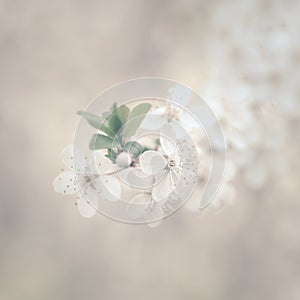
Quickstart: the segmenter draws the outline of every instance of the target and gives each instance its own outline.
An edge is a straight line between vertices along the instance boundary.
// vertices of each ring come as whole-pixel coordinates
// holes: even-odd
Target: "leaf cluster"
[[[134,157],[138,157],[144,150],[143,146],[134,141],[130,141],[130,138],[135,135],[136,132],[140,126],[146,115],[151,110],[151,105],[148,103],[143,103],[136,106],[131,110],[128,106],[122,105],[118,107],[116,103],[114,103],[108,112],[104,112],[101,117],[86,111],[79,111],[78,114],[84,118],[92,127],[100,131],[100,133],[95,133],[90,140],[89,148],[92,150],[107,149],[107,155],[114,163],[119,152],[125,151],[129,152]]]

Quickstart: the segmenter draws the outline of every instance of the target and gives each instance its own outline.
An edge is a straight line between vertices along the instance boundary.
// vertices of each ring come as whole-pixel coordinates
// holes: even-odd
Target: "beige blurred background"
[[[71,143],[78,118],[75,113],[86,106],[99,92],[118,82],[136,77],[151,76],[167,77],[187,84],[198,90],[208,79],[211,72],[212,20],[219,5],[231,1],[157,1],[60,0],[42,1],[0,0],[0,133],[1,137],[0,262],[0,300],[74,299],[194,299],[217,300],[300,299],[300,204],[296,186],[299,181],[298,171],[299,163],[294,166],[294,175],[252,193],[241,188],[236,206],[225,207],[219,214],[190,214],[180,210],[155,229],[118,223],[99,215],[91,219],[82,219],[73,203],[74,199],[55,194],[51,182],[61,169],[60,154],[63,147]],[[294,127],[296,139],[299,139],[298,127]],[[234,18],[238,11],[228,12]]]

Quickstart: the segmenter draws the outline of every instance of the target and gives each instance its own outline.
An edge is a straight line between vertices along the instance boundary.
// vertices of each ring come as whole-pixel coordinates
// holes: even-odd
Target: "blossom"
[[[147,129],[155,130],[159,129],[164,125],[171,122],[178,136],[182,137],[186,134],[185,131],[189,131],[191,128],[199,126],[193,117],[189,113],[185,108],[191,104],[192,94],[191,90],[185,86],[179,85],[175,85],[169,89],[168,94],[167,100],[163,106],[160,102],[158,107],[150,112],[145,118],[141,126],[142,128]]]
[[[225,122],[221,121],[227,141],[234,145],[234,149],[228,149],[228,154],[243,171],[241,177],[250,188],[255,189],[262,188],[269,180],[278,176],[286,177],[294,163],[290,150],[295,139],[291,137],[295,134],[290,128],[294,128],[293,120],[298,119],[300,110],[299,93],[299,32],[298,19],[299,1],[292,1],[289,6],[283,7],[281,2],[273,2],[266,15],[264,9],[258,9],[260,1],[244,2],[235,3],[223,3],[217,10],[213,21],[216,34],[213,38],[212,49],[214,64],[212,78],[209,83],[210,87],[207,98],[212,98],[217,86],[220,91],[218,97],[230,109],[223,115],[227,116]],[[244,118],[245,114],[240,112],[241,106],[246,106],[252,116],[250,120]],[[243,128],[235,130],[230,129],[232,123],[242,124]],[[225,9],[230,11],[236,16],[232,19],[232,14],[224,14]],[[255,21],[263,15],[263,23]],[[232,139],[233,131],[238,138]],[[233,150],[241,151],[233,153]]]
[[[72,145],[68,145],[62,152],[62,160],[68,170],[64,171],[54,179],[53,185],[56,192],[63,194],[77,194],[77,204],[80,214],[85,217],[92,217],[96,212],[96,208],[98,208],[100,199],[104,199],[112,201],[118,201],[121,195],[121,186],[119,181],[111,175],[105,175],[112,171],[113,167],[111,162],[108,158],[104,157],[102,151],[93,151],[93,157],[88,159],[77,149]]]
[[[246,134],[245,132],[249,132],[253,126],[254,121],[256,117],[252,105],[247,101],[243,101],[244,93],[243,91],[236,88],[233,95],[229,91],[225,91],[218,87],[216,83],[211,82],[202,88],[202,93],[215,115],[215,120],[207,125],[212,133],[209,138],[211,139],[212,147],[216,150],[223,150],[223,143],[220,144],[221,141],[214,137],[218,135],[213,134],[214,130],[219,130],[220,125],[223,132],[227,147],[237,151],[244,151],[250,146],[253,141],[254,136],[250,134]]]
[[[195,146],[190,144],[187,139],[179,140],[176,139],[176,134],[173,128],[170,124],[165,124],[160,131],[160,142],[163,153],[151,150],[144,152],[139,159],[141,170],[147,175],[152,175],[156,177],[156,183],[153,188],[151,195],[153,200],[157,202],[166,201],[173,192],[177,195],[181,196],[188,189],[190,190],[195,183],[197,178],[198,161]]]

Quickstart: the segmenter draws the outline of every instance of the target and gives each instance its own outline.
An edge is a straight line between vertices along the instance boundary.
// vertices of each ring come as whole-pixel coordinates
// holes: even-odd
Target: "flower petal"
[[[187,87],[180,85],[176,85],[172,87],[171,87],[168,92],[170,101],[173,101],[180,105],[185,106],[191,101],[192,93],[191,89],[190,89]]]
[[[98,174],[100,175],[111,171],[112,169],[112,163],[110,159],[104,156],[104,153],[101,151],[94,151],[93,154],[93,159],[91,163],[89,164],[93,164],[90,166],[91,170],[95,171],[97,175]]]
[[[73,165],[74,164],[73,157],[73,145],[68,145],[63,149],[61,154],[61,158],[66,167],[70,168],[68,169],[72,169],[74,168]]]
[[[150,151],[145,151],[140,157],[139,161],[142,172],[146,174],[147,175],[155,175],[160,173],[164,170],[167,165],[167,162],[160,152],[156,151],[148,150]]]
[[[63,194],[72,194],[76,193],[79,189],[79,188],[77,184],[74,172],[70,171],[65,171],[59,175],[54,179],[53,184],[55,192]]]
[[[143,189],[151,187],[153,183],[153,176],[149,175],[147,175],[143,172],[140,170],[136,168],[127,168],[120,172],[119,175],[126,183],[128,185],[133,188],[139,189]]]
[[[96,209],[92,206],[89,204],[89,200],[86,197],[82,192],[79,192],[77,198],[77,203],[78,209],[80,213],[83,217],[89,218],[95,215],[96,211]]]
[[[181,125],[188,131],[194,128],[200,128],[200,124],[198,123],[194,117],[193,117],[187,112],[183,110],[181,110],[178,115]]]
[[[119,180],[112,176],[104,175],[99,178],[98,183],[102,186],[102,190],[101,187],[97,189],[99,191],[99,195],[105,199],[111,201],[115,202],[120,200],[122,192],[121,191],[121,184]]]
[[[157,202],[164,200],[164,201],[168,199],[167,198],[174,190],[175,186],[171,178],[170,173],[167,173],[163,179],[153,188],[152,193],[153,200],[154,200]]]
[[[150,130],[157,130],[163,126],[166,122],[166,118],[163,116],[166,111],[166,107],[161,107],[161,108],[154,110],[148,113],[145,117],[141,125],[141,129],[142,128]]]
[[[176,147],[176,134],[172,126],[173,125],[167,124],[163,126],[160,131],[160,143],[163,150],[168,156],[172,156],[174,154]]]
[[[87,169],[87,160],[78,148],[77,148],[73,145],[69,145],[63,149],[61,156],[61,158],[66,167],[67,167],[75,172],[75,167],[77,172],[82,174],[86,173]]]
[[[169,123],[167,124],[171,125],[175,133],[176,138],[178,139],[182,139],[187,137],[188,135],[186,128],[185,129],[182,123],[174,120],[172,120],[167,122]]]
[[[186,164],[190,156],[192,147],[188,145],[186,141],[184,140],[185,141],[180,141],[177,145],[177,146],[174,157],[176,160],[180,161],[184,164]]]

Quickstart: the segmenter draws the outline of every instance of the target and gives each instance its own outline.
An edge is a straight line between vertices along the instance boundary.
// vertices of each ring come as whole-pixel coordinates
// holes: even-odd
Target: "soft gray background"
[[[197,90],[210,75],[210,37],[212,33],[211,20],[219,1],[130,1],[62,0],[40,1],[0,0],[0,133],[1,137],[0,262],[0,300],[79,299],[225,299],[232,300],[285,299],[296,300],[300,298],[300,246],[299,197],[296,191],[297,175],[283,182],[275,182],[270,192],[268,185],[256,194],[241,190],[237,205],[226,208],[219,214],[194,215],[181,211],[168,219],[159,227],[152,229],[145,226],[133,226],[117,223],[99,215],[90,220],[82,219],[73,203],[74,199],[55,194],[51,182],[61,169],[60,154],[63,147],[71,142],[78,119],[74,112],[83,108],[102,90],[120,81],[143,76],[168,77],[188,84]]]

